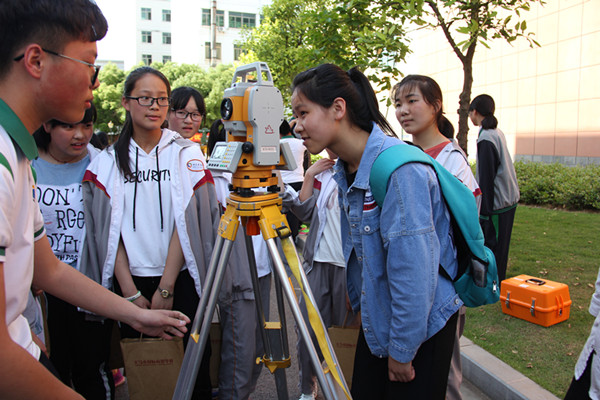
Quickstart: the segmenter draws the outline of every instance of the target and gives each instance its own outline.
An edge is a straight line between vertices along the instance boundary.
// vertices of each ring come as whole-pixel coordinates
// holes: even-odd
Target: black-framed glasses
[[[199,122],[202,118],[202,114],[201,114],[197,112],[188,112],[185,110],[175,110],[171,109],[175,114],[176,117],[180,119],[185,119],[189,116],[191,117],[192,121]]]
[[[156,97],[143,96],[135,97],[129,96],[125,96],[127,99],[136,100],[140,106],[148,107],[152,106],[155,102],[159,105],[157,106],[164,107],[169,106],[170,102],[170,98],[168,97],[160,97],[154,98]]]
[[[91,79],[91,85],[95,85],[102,65],[97,65],[89,63],[85,61],[70,57],[56,52],[48,49],[42,48],[43,51],[49,54],[59,57],[71,60],[85,65],[94,69],[94,73]],[[24,53],[12,59],[15,61],[19,61],[24,57]]]

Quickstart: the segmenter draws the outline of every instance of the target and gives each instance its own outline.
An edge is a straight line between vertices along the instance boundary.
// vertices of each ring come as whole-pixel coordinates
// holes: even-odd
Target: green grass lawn
[[[573,375],[574,366],[590,331],[594,318],[589,314],[588,309],[600,263],[600,213],[576,212],[525,206],[518,206],[511,241],[507,277],[524,274],[568,284],[572,303],[569,320],[546,328],[503,314],[500,303],[467,310],[467,317],[464,335],[483,348],[559,397],[563,398]]]

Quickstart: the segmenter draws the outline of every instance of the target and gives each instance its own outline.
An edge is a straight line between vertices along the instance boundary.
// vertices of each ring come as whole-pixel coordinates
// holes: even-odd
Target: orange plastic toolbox
[[[521,275],[501,281],[501,289],[500,300],[503,313],[546,327],[553,325],[566,320],[569,318],[571,303],[568,286],[565,284],[533,277],[526,275]]]

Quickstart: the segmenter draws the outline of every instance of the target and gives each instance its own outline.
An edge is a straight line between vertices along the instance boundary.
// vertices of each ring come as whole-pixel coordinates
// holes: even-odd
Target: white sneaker
[[[299,399],[300,400],[315,400],[315,396],[311,393],[312,394],[302,394]]]

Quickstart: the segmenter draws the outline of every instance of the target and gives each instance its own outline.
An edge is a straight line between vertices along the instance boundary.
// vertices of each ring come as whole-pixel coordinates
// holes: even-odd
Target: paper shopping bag
[[[356,347],[359,331],[359,326],[353,324],[350,326],[346,326],[346,320],[349,316],[346,316],[343,326],[333,326],[328,329],[328,334],[336,355],[339,364],[347,384],[348,388],[351,388],[353,370]]]
[[[160,400],[172,398],[184,356],[182,338],[167,340],[156,338],[122,339],[120,343],[126,372],[130,400]]]

